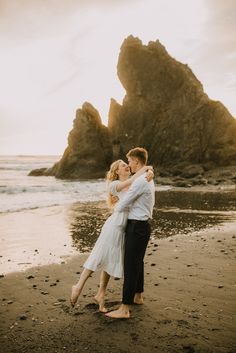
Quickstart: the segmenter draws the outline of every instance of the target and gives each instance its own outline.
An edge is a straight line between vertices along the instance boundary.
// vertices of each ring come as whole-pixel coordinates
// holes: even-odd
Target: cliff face
[[[48,174],[53,175],[59,178],[93,178],[104,177],[104,171],[107,170],[112,160],[112,151],[108,129],[102,124],[100,116],[97,110],[89,103],[84,103],[82,109],[78,109],[76,113],[76,117],[73,123],[73,128],[69,134],[68,139],[68,145],[60,161],[53,166],[53,168],[48,171]]]
[[[146,46],[137,38],[129,36],[122,45],[118,62],[118,76],[126,91],[126,95],[121,106],[115,100],[111,101],[108,127],[111,133],[114,153],[115,158],[121,157],[131,148],[137,146],[147,147],[150,157],[150,162],[156,165],[175,165],[182,162],[191,163],[205,163],[210,161],[218,165],[224,165],[236,163],[236,121],[221,103],[210,100],[203,90],[202,86],[187,65],[182,64],[171,57],[159,42],[151,42]]]

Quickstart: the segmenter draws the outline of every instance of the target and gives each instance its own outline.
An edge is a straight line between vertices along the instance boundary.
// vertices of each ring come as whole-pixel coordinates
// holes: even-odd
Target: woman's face
[[[123,161],[122,160],[119,164],[119,166],[117,170],[117,173],[119,177],[128,177],[130,174],[130,168],[128,164]]]

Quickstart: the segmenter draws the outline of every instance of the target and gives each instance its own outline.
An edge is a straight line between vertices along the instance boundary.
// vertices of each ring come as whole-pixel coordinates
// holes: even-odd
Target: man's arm
[[[142,194],[144,186],[147,181],[143,179],[139,179],[132,184],[130,188],[127,192],[123,199],[120,201],[119,202],[116,207],[116,211],[121,212],[123,211],[129,206]]]

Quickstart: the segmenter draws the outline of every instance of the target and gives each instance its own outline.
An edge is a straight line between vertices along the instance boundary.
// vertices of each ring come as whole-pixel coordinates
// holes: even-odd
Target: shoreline
[[[67,262],[32,268],[24,272],[12,273],[0,279],[2,289],[1,294],[1,345],[5,353],[24,352],[80,352],[87,351],[91,353],[100,352],[132,353],[151,352],[169,353],[180,352],[225,353],[234,352],[236,348],[236,307],[235,303],[236,293],[235,277],[232,270],[235,266],[236,258],[236,221],[191,234],[159,239],[152,239],[149,244],[145,259],[146,286],[144,306],[132,306],[130,320],[112,320],[99,313],[93,299],[97,289],[99,274],[95,273],[88,281],[75,309],[70,309],[69,300],[71,286],[77,279],[87,254],[77,255],[71,258]],[[122,281],[111,279],[106,299],[108,308],[111,309],[119,306]]]

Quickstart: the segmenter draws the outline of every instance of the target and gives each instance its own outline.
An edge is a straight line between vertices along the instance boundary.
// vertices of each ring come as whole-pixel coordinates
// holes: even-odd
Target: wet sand
[[[198,195],[189,193],[185,198],[182,193],[167,192],[158,198],[158,207],[154,213],[152,238],[148,247],[145,260],[146,285],[145,290],[145,304],[141,306],[133,305],[130,320],[115,320],[106,317],[98,311],[93,299],[98,287],[99,274],[95,273],[88,281],[76,307],[72,309],[69,304],[71,285],[75,283],[82,269],[82,265],[87,257],[87,251],[92,247],[102,225],[108,214],[104,203],[74,204],[66,213],[68,236],[71,242],[71,249],[78,251],[79,255],[61,258],[59,263],[31,268],[26,271],[8,274],[0,277],[1,296],[0,346],[3,353],[34,352],[63,352],[146,353],[155,352],[166,353],[192,352],[211,353],[236,353],[236,288],[235,273],[236,249],[235,194],[215,196]],[[108,308],[112,310],[119,305],[121,297],[122,280],[111,279],[106,298]],[[61,224],[62,212],[51,212],[55,224]],[[41,230],[46,230],[47,224],[41,222]],[[193,212],[188,205],[194,205]]]

